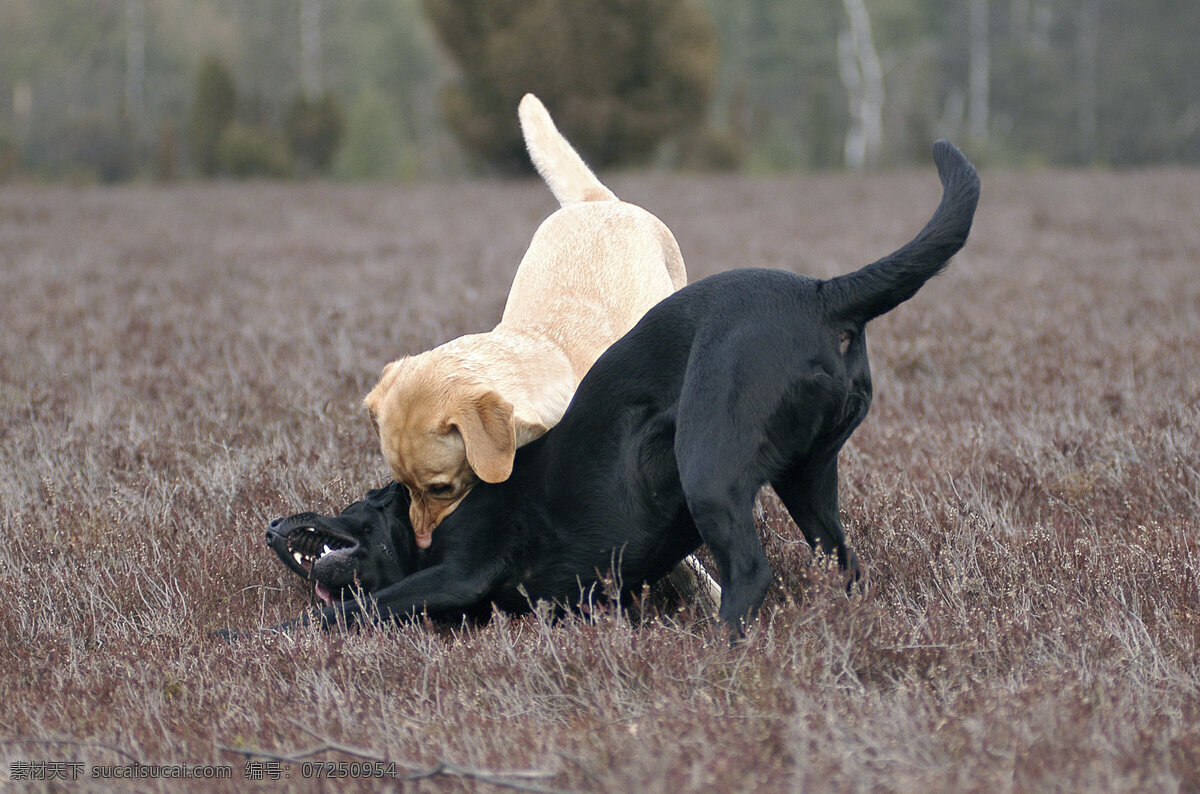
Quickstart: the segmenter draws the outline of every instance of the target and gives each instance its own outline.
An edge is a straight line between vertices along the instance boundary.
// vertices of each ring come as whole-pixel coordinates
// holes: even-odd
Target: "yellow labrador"
[[[515,275],[500,323],[492,331],[459,337],[429,351],[391,362],[365,400],[391,473],[412,495],[410,515],[419,547],[428,548],[433,531],[479,479],[495,484],[509,478],[516,449],[542,435],[560,420],[582,377],[609,345],[627,332],[650,307],[686,284],[685,266],[674,236],[660,220],[640,207],[621,201],[599,181],[557,129],[542,103],[530,93],[519,104],[519,118],[531,160],[562,206],[538,227]]]

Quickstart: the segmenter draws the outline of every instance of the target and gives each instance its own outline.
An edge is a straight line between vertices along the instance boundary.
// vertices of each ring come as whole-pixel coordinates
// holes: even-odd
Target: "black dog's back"
[[[749,268],[728,271],[696,282],[658,303],[627,335],[615,343],[584,378],[594,384],[591,389],[579,388],[576,401],[594,396],[598,402],[618,402],[617,394],[634,401],[646,401],[638,395],[680,391],[691,367],[702,365],[704,359],[751,349],[768,354],[778,339],[833,330],[841,345],[861,332],[866,323],[912,297],[926,281],[943,270],[968,237],[981,188],[976,170],[957,148],[943,140],[932,147],[944,193],[932,217],[913,240],[885,257],[858,270],[823,281],[782,271]]]
[[[766,422],[788,420],[795,389],[825,391],[836,381],[846,381],[848,393],[857,387],[869,401],[869,377],[863,333],[867,322],[913,296],[928,279],[940,272],[967,240],[981,189],[977,173],[961,152],[948,142],[938,140],[933,150],[944,195],[930,220],[913,240],[885,257],[854,272],[823,281],[783,271],[747,268],[725,272],[694,283],[658,303],[627,335],[612,345],[585,377],[555,437],[603,437],[601,426],[612,428],[611,441],[629,434],[618,432],[623,423],[645,423],[652,415],[660,425],[678,420],[674,414],[680,403],[692,403],[711,415],[705,432],[714,432],[747,410]],[[549,443],[544,454],[558,472],[575,457],[574,445]],[[826,399],[846,399],[835,386]]]

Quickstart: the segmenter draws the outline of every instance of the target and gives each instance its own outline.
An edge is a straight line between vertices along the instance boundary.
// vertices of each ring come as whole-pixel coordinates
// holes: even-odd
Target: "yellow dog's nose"
[[[435,516],[431,515],[429,510],[424,504],[414,501],[410,510],[410,518],[418,547],[426,550],[431,544],[433,531],[436,527],[438,522]]]
[[[470,489],[468,489],[453,499],[445,500],[423,496],[419,493],[414,493],[410,509],[410,518],[418,547],[425,550],[431,545],[433,532],[440,524],[443,519],[455,510]]]

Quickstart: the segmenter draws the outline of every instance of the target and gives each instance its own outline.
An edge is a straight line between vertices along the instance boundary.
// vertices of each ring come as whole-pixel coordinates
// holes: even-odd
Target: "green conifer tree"
[[[443,97],[446,120],[463,147],[483,161],[506,171],[528,167],[516,118],[516,106],[524,92],[536,93],[553,112],[557,124],[591,164],[600,167],[646,160],[664,139],[702,127],[714,82],[717,60],[716,33],[707,11],[693,0],[610,0],[601,3],[572,0],[422,0],[438,37],[461,69],[461,80],[447,89]]]

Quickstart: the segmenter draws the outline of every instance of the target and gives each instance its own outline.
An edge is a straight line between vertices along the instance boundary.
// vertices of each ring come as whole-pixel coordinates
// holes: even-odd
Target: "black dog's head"
[[[350,505],[336,517],[307,512],[272,521],[266,531],[266,542],[289,570],[316,583],[316,593],[327,605],[350,598],[355,588],[371,593],[399,580],[417,570],[419,557],[409,516],[409,498],[405,488],[394,483],[368,492],[365,498]]]

